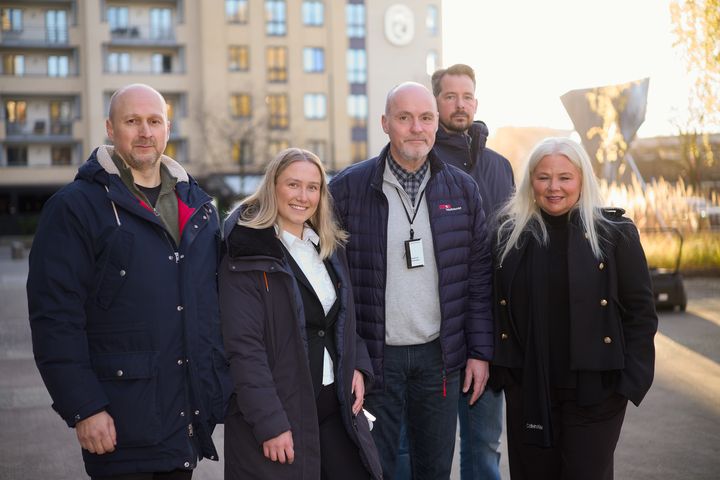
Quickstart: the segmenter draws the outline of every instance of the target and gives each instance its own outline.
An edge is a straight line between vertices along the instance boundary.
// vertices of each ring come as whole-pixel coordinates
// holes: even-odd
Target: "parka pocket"
[[[124,352],[97,355],[92,358],[93,368],[110,402],[108,412],[113,419],[116,430],[118,447],[136,447],[154,445],[158,443],[161,437],[161,420],[157,398],[157,352]]]
[[[129,270],[130,259],[133,252],[134,237],[132,233],[121,229],[117,229],[108,241],[107,253],[102,268],[96,291],[96,301],[98,305],[105,310],[109,309],[126,280],[128,276],[133,274]]]

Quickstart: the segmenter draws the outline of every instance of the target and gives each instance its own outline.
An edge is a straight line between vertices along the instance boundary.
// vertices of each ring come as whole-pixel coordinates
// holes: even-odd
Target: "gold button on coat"
[[[501,335],[501,339],[504,340],[508,339],[508,335],[506,333],[502,333]]]
[[[607,336],[603,338],[603,340],[605,344],[609,344],[613,342],[612,341],[611,337]]]
[[[501,299],[500,301],[500,305],[504,306],[507,305],[507,301],[505,299]]]
[[[603,262],[601,262],[598,267],[599,267],[600,270],[602,270],[606,267],[605,266]]]
[[[601,299],[600,304],[600,305],[604,307],[605,306],[607,306],[608,302],[606,299]]]

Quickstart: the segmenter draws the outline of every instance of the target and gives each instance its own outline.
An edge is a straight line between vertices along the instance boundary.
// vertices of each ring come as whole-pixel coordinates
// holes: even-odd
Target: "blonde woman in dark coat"
[[[518,479],[608,480],[613,478],[613,459],[628,399],[638,406],[652,383],[654,370],[654,336],[658,327],[647,264],[637,230],[621,209],[604,209],[591,162],[581,146],[568,138],[548,138],[532,151],[517,191],[501,213],[501,221],[496,240],[495,301],[495,354],[491,380],[494,388],[504,387],[507,407],[507,434],[511,478]]]
[[[219,268],[220,305],[224,339],[235,389],[225,426],[226,479],[291,479],[365,479],[382,477],[379,460],[362,407],[366,385],[371,379],[372,370],[365,345],[356,333],[353,300],[343,245],[346,234],[335,225],[324,170],[317,156],[305,150],[293,148],[282,151],[268,166],[265,176],[256,193],[245,199],[225,223],[226,252]]]

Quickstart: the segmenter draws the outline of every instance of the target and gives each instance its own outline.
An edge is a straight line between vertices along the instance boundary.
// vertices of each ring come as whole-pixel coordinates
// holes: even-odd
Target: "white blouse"
[[[315,246],[319,245],[319,237],[315,231],[306,225],[303,230],[302,239],[284,230],[280,230],[279,237],[310,283],[319,299],[325,314],[329,312],[337,298],[336,292],[329,274]],[[333,362],[326,348],[324,354],[322,386],[328,385],[334,382]]]

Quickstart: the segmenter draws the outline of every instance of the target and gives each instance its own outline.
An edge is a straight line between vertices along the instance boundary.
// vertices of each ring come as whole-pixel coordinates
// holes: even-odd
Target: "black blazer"
[[[338,312],[340,305],[339,301],[338,278],[330,262],[324,261],[325,268],[330,276],[337,297],[330,311],[326,315],[316,292],[300,267],[282,243],[286,258],[297,281],[303,305],[308,346],[308,355],[313,386],[316,396],[319,395],[322,383],[324,360],[324,350],[327,349],[333,361],[333,365],[337,363],[337,351],[335,339],[335,326]]]
[[[570,308],[570,369],[577,372],[618,371],[616,391],[638,405],[651,386],[654,374],[654,336],[657,330],[657,321],[648,267],[637,230],[629,219],[611,212],[607,213],[614,222],[604,236],[603,246],[604,258],[599,261],[593,254],[580,223],[579,215],[572,213],[568,227],[568,268]],[[519,265],[526,257],[524,253],[532,236],[527,232],[522,239],[520,248],[511,250],[502,263],[495,266],[494,310],[495,332],[495,367],[523,368],[525,344],[519,338],[518,317],[527,313],[528,293],[516,291],[512,286]]]

